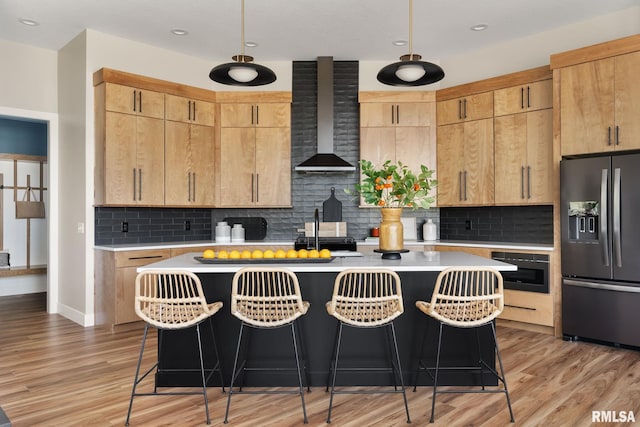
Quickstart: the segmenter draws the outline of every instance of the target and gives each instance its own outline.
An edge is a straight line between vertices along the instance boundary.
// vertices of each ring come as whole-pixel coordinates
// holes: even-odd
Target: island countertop
[[[274,260],[278,262],[266,264],[253,262],[249,260],[240,260],[233,262],[226,260],[218,263],[215,259],[210,263],[202,263],[194,259],[202,254],[198,252],[188,253],[137,268],[138,272],[154,269],[168,270],[173,269],[181,269],[197,273],[234,273],[240,269],[251,265],[262,266],[277,266],[286,268],[296,272],[338,272],[351,268],[389,268],[397,272],[403,271],[412,272],[437,272],[449,267],[493,267],[500,271],[516,271],[517,267],[510,264],[461,252],[417,251],[411,251],[403,254],[400,260],[382,259],[380,254],[366,254],[360,257],[337,257],[329,262],[303,262],[299,260],[293,262],[282,259]]]

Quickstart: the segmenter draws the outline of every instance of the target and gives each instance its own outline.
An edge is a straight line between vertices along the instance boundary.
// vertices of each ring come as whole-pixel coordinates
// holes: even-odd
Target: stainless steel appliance
[[[549,256],[544,254],[538,254],[507,252],[492,252],[492,259],[515,265],[518,267],[518,271],[502,271],[504,289],[508,289],[542,293],[549,293]]]
[[[561,162],[561,245],[563,285],[562,303],[563,335],[572,339],[583,337],[618,344],[640,346],[640,277],[640,225],[640,153],[586,158],[566,159]]]

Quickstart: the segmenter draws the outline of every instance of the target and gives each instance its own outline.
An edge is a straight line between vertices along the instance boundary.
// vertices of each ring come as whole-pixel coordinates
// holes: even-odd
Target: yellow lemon
[[[215,251],[211,249],[206,249],[203,253],[203,258],[215,258]]]
[[[264,251],[263,256],[265,258],[274,258],[275,256],[275,254],[273,250],[272,250],[269,249]]]
[[[264,258],[264,255],[262,250],[256,249],[251,254],[251,258]]]
[[[329,249],[321,249],[319,253],[320,258],[329,258],[331,257],[331,253]]]
[[[275,255],[274,253],[275,258],[286,258],[286,253],[283,249],[280,249],[276,250]]]
[[[298,249],[297,256],[299,258],[308,258],[308,251],[305,249],[300,249],[299,251]]]
[[[234,259],[239,259],[240,257],[240,252],[236,250],[232,250],[229,254],[229,258]]]
[[[294,249],[289,249],[286,254],[286,258],[297,258],[298,256],[298,252]]]
[[[229,254],[226,250],[222,250],[218,252],[218,258],[221,259],[227,259],[229,258]]]
[[[243,250],[240,255],[240,258],[246,259],[251,258],[251,251],[247,250]]]
[[[319,258],[320,255],[318,250],[314,249],[313,249],[308,252],[308,258]]]

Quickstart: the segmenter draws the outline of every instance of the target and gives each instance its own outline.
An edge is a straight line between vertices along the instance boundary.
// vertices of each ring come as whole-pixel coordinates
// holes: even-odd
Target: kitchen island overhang
[[[425,348],[424,357],[434,365],[438,323],[415,308],[416,300],[430,300],[438,273],[448,267],[493,267],[501,271],[515,271],[517,266],[460,252],[413,251],[402,255],[401,260],[384,260],[378,255],[338,258],[322,263],[286,262],[268,265],[291,269],[298,275],[303,299],[310,302],[309,312],[299,319],[302,343],[306,359],[307,377],[311,386],[326,386],[337,321],[327,314],[325,305],[331,298],[335,278],[339,272],[349,268],[388,268],[400,274],[405,311],[395,322],[399,350],[405,384],[413,385],[420,349]],[[200,277],[208,302],[222,301],[225,305],[212,319],[218,344],[225,383],[229,385],[240,323],[230,312],[231,282],[234,273],[252,262],[204,264],[194,259],[200,253],[189,253],[138,268],[139,272],[152,269],[182,269],[194,272]],[[162,331],[162,347],[159,351],[159,372],[155,379],[158,386],[196,386],[202,382],[196,374],[171,370],[198,368],[197,354],[186,353],[183,349],[196,348],[196,335],[188,330],[178,331]],[[341,352],[341,367],[375,366],[382,367],[388,366],[388,352],[383,329],[346,328],[343,339],[346,344]],[[255,331],[252,335],[247,358],[263,367],[291,367],[294,362],[289,328],[281,328],[268,331]],[[447,359],[442,362],[454,365],[471,365],[477,359],[478,347],[475,331],[450,328],[442,339]],[[388,373],[366,373],[340,372],[337,385],[393,385],[393,377]],[[244,386],[296,386],[297,380],[294,374],[275,374],[262,372],[247,374]],[[496,379],[486,375],[482,382],[478,375],[454,373],[442,376],[440,384],[461,385],[496,385]],[[495,359],[490,328],[480,330],[480,350],[490,365]],[[212,340],[204,340],[204,350],[213,366],[215,362]],[[421,375],[419,385],[430,385],[431,381],[428,375]],[[380,339],[365,339],[367,334],[380,334]],[[422,340],[428,327],[427,341]]]

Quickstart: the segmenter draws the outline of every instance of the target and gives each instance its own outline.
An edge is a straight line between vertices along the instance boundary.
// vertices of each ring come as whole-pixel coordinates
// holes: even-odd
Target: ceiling
[[[62,47],[86,28],[205,59],[226,62],[241,51],[241,0],[0,0],[0,39],[56,50]],[[397,47],[391,42],[409,39],[409,0],[245,0],[245,40],[258,43],[258,47],[246,48],[245,53],[255,57],[257,61],[313,60],[319,56],[332,56],[338,60],[382,60],[395,61],[399,56],[409,52],[409,46]],[[508,40],[546,31],[640,4],[640,0],[415,0],[413,8],[413,52],[434,61]],[[469,27],[480,23],[488,24],[489,29],[479,32],[471,31]],[[188,35],[177,36],[170,33],[173,28],[188,30]],[[35,20],[39,25],[27,26],[19,22],[20,18]]]

